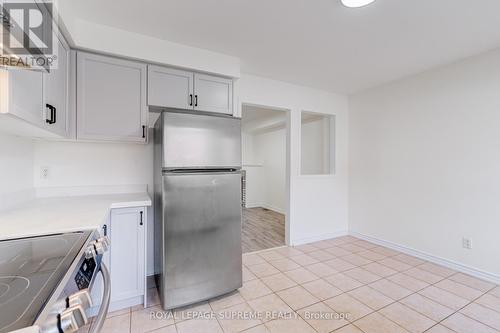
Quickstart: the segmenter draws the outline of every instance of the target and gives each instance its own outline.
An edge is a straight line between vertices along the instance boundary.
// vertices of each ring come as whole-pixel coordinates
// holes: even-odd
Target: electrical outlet
[[[40,172],[40,178],[43,179],[48,179],[49,177],[49,167],[41,167]]]
[[[462,242],[463,248],[468,249],[472,249],[472,244],[471,239],[463,237]]]

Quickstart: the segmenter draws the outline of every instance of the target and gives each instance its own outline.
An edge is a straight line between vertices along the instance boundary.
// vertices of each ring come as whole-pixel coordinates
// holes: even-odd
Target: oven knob
[[[95,241],[94,245],[95,247],[96,253],[99,255],[103,255],[109,248],[109,243],[107,239],[108,238],[103,237]]]
[[[62,332],[67,333],[72,333],[78,331],[78,329],[84,326],[88,323],[88,319],[82,306],[80,305],[70,307],[63,311],[60,315],[60,327]]]
[[[109,248],[110,244],[110,241],[108,237],[107,236],[103,236],[105,237],[102,237],[97,240],[98,242],[102,242],[106,247],[107,248]]]
[[[84,289],[80,291],[76,293],[75,293],[68,297],[68,301],[69,307],[74,307],[72,306],[80,305],[85,309],[92,307],[92,300],[90,295],[88,291],[88,289]]]
[[[91,259],[96,257],[96,251],[93,245],[91,245],[86,249],[85,254],[85,258],[87,259]]]
[[[99,255],[103,255],[106,251],[107,249],[102,245],[104,244],[99,243],[95,243],[95,246],[94,244],[96,251],[96,253]]]
[[[61,299],[54,303],[51,308],[50,313],[56,315],[60,313],[66,309],[67,308],[67,304],[66,299]]]

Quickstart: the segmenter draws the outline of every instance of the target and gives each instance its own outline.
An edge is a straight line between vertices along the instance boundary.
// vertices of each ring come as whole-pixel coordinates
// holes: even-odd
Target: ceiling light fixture
[[[366,6],[374,2],[376,0],[341,0],[342,4],[347,7],[352,8],[357,8],[361,7]]]

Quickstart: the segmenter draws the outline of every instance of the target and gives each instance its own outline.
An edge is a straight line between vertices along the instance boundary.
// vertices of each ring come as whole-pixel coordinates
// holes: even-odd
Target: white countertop
[[[65,197],[43,198],[30,201],[11,209],[0,212],[0,239],[5,239],[34,236],[38,235],[82,230],[95,229],[100,227],[106,220],[109,214],[110,209],[119,208],[147,206],[151,206],[151,199],[147,193],[135,193],[131,194],[100,195]]]

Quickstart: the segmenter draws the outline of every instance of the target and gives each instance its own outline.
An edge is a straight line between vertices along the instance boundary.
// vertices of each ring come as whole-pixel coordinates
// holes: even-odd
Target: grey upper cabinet
[[[222,113],[232,115],[233,113],[233,81],[230,79],[201,74],[194,74],[194,89],[195,93],[194,108],[196,110],[211,112]]]
[[[152,106],[178,108],[183,109],[192,109],[193,105],[193,84],[194,76],[192,72],[185,71],[151,65],[148,65],[148,105]]]
[[[69,122],[68,111],[69,113],[69,80],[70,66],[69,48],[66,43],[62,39],[55,36],[57,43],[58,50],[57,55],[57,68],[51,69],[50,73],[44,73],[44,90],[43,88],[44,100],[45,118],[44,127],[48,130],[64,137],[68,136]]]
[[[147,120],[148,114],[146,100],[146,88],[147,66],[141,63],[82,52],[77,52],[77,139],[82,140],[126,142],[147,142]]]
[[[202,111],[220,113],[231,115],[233,114],[233,80],[210,75],[200,74],[182,70],[150,65],[148,68],[148,105],[153,107],[172,108]]]

